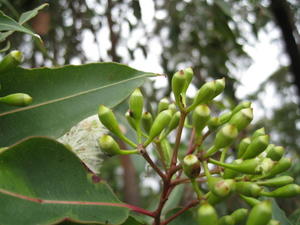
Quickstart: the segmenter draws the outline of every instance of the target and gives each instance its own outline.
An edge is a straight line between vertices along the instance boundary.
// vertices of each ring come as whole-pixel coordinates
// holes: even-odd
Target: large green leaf
[[[38,14],[38,12],[50,4],[45,3],[36,8],[32,10],[22,13],[19,19],[19,24],[23,24],[27,22]]]
[[[48,138],[34,137],[17,144],[5,150],[0,153],[0,225],[14,225],[53,224],[67,219],[81,223],[112,224],[121,224],[126,220],[129,214],[129,210],[124,203],[120,202],[112,192],[108,185],[102,181],[92,179],[91,175],[87,174],[82,164],[75,154],[68,150],[61,144]]]
[[[57,137],[69,130],[71,126],[83,119],[91,115],[96,114],[99,104],[104,104],[110,107],[115,106],[123,100],[137,87],[142,85],[146,77],[155,75],[152,73],[145,73],[117,63],[95,63],[78,66],[66,66],[58,68],[44,68],[32,69],[16,68],[4,73],[0,75],[0,81],[2,88],[0,91],[0,96],[12,93],[21,92],[30,94],[33,98],[33,104],[29,106],[20,108],[0,104],[0,147],[9,145],[25,137],[39,135],[46,136]]]

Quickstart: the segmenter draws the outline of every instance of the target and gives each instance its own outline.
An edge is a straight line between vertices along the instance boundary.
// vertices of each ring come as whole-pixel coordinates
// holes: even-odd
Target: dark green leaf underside
[[[35,137],[24,141],[1,152],[0,157],[0,225],[13,225],[20,224],[24,225],[43,224],[53,224],[65,219],[69,219],[81,223],[85,222],[89,223],[106,224],[120,224],[125,221],[128,216],[129,212],[125,204],[121,203],[112,192],[108,185],[103,182],[94,183],[90,177],[86,172],[80,161],[74,154],[59,143],[53,140],[39,137]]]
[[[52,69],[48,68],[29,69],[19,68],[13,69],[0,75],[0,83],[2,87],[0,91],[0,96],[20,92],[30,94],[33,98],[33,104],[26,107],[21,108],[0,104],[0,147],[10,145],[23,138],[29,136],[42,136],[59,137],[68,130],[72,126],[81,120],[89,116],[97,113],[98,105],[103,104],[112,107],[118,104],[122,101],[136,88],[142,85],[146,77],[155,75],[152,73],[147,73],[136,70],[127,66],[115,63],[96,63],[78,66],[66,66]]]

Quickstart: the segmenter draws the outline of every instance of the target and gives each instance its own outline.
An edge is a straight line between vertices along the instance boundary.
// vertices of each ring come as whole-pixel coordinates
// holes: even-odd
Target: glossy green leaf
[[[126,205],[118,200],[106,183],[97,179],[86,173],[84,167],[74,153],[65,148],[62,144],[48,138],[34,137],[19,143],[5,150],[0,153],[0,225],[13,225],[20,224],[25,225],[42,224],[44,225],[57,223],[64,220],[69,220],[81,223],[112,224],[121,224],[128,218],[129,210]]]
[[[38,35],[34,33],[30,30],[26,28],[20,24],[10,17],[6,15],[2,12],[0,12],[0,31],[17,31],[29,34],[40,39],[39,35]]]
[[[32,69],[16,68],[1,74],[0,81],[2,88],[0,91],[0,96],[4,96],[11,93],[16,93],[20,92],[29,94],[34,99],[31,105],[21,108],[0,104],[0,146],[7,146],[25,137],[38,135],[54,137],[58,137],[70,129],[70,127],[85,118],[89,116],[97,113],[98,105],[103,104],[112,107],[118,104],[122,101],[137,87],[142,85],[146,77],[155,75],[152,73],[145,73],[117,63],[96,63],[77,66],[72,65],[56,68],[44,68]]]
[[[285,214],[285,212],[281,209],[279,207],[277,203],[273,198],[272,201],[272,213],[273,219],[277,220],[279,221],[281,225],[292,225],[292,224],[289,220]]]
[[[183,213],[170,222],[169,225],[181,225],[185,224],[190,225],[197,225],[198,223],[196,221],[195,217],[192,212],[192,210],[188,210]],[[171,210],[167,213],[167,218],[173,215],[181,209],[179,208],[175,208]]]
[[[22,24],[26,23],[28,21],[37,15],[39,11],[43,9],[44,8],[50,4],[45,3],[34,9],[21,14],[20,18],[19,19],[19,23]]]

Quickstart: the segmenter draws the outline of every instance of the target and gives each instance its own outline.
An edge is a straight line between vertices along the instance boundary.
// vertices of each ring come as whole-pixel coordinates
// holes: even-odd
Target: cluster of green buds
[[[188,181],[191,183],[199,204],[198,213],[198,223],[205,225],[215,224],[224,225],[244,224],[249,225],[267,225],[278,224],[272,217],[271,202],[266,198],[273,197],[292,197],[300,194],[300,186],[293,183],[294,179],[288,175],[280,175],[291,167],[291,159],[284,156],[285,151],[283,147],[268,143],[270,138],[261,127],[248,137],[240,138],[245,134],[244,130],[249,126],[253,118],[253,110],[250,102],[242,102],[228,111],[215,116],[214,107],[214,98],[221,94],[225,87],[225,79],[223,78],[204,83],[196,93],[193,99],[187,98],[186,92],[193,78],[193,70],[189,68],[179,71],[174,74],[172,80],[172,92],[174,96],[174,102],[166,98],[161,99],[157,105],[156,110],[152,112],[144,111],[144,98],[140,90],[136,89],[129,98],[129,109],[125,115],[129,125],[135,130],[137,139],[133,141],[124,135],[112,110],[102,105],[99,108],[98,114],[101,122],[115,136],[105,135],[99,139],[100,148],[110,155],[141,154],[164,180],[165,190],[172,189],[170,184],[176,180],[177,184]],[[227,200],[230,195],[236,195],[253,209],[239,209],[228,215],[219,217],[214,205]],[[147,148],[152,143],[157,156],[156,162],[152,161],[147,152]],[[130,149],[121,149],[114,137],[129,145]],[[182,133],[184,129],[190,134],[187,143],[182,143]],[[212,141],[208,142],[207,136],[212,136]],[[186,178],[182,177],[182,171]]]
[[[0,97],[0,103],[2,103],[13,106],[26,106],[32,103],[32,97],[29,95],[25,93],[14,93],[4,96]],[[22,61],[23,56],[22,52],[13,50],[15,51],[12,51],[7,55],[0,61],[0,74],[8,71],[14,68],[19,65]]]

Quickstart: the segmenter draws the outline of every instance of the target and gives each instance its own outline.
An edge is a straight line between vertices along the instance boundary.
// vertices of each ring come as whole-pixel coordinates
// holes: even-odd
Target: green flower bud
[[[262,135],[257,137],[250,143],[250,144],[247,148],[245,152],[242,156],[243,159],[247,159],[256,157],[258,155],[264,151],[267,147],[269,143],[269,136],[267,135]]]
[[[262,202],[254,206],[250,212],[247,221],[246,225],[266,225],[271,220],[272,214],[272,205],[270,201],[262,201]]]
[[[279,176],[281,177],[277,177],[266,180],[259,181],[255,182],[259,185],[261,185],[269,187],[278,187],[286,185],[292,183],[294,180],[294,178],[289,176]]]
[[[3,103],[14,106],[26,106],[32,103],[32,97],[30,95],[23,93],[16,93],[1,97],[0,98],[0,102]]]
[[[216,225],[235,225],[235,222],[233,217],[229,215],[225,215],[227,216],[224,216],[220,218],[218,224]]]
[[[241,140],[238,148],[238,152],[237,157],[240,158],[241,158],[242,154],[243,155],[250,144],[251,143],[251,139],[249,137],[245,137],[247,138],[244,138]]]
[[[261,129],[257,129],[253,134],[251,137],[251,140],[253,140],[259,136],[265,135],[266,133],[265,132],[265,128],[259,128]]]
[[[235,224],[238,224],[243,222],[247,217],[248,213],[248,209],[242,208],[235,210],[231,215],[231,216],[234,220]]]
[[[132,116],[132,113],[129,109],[125,114],[125,118],[126,118],[130,126],[135,130],[136,130],[136,122]]]
[[[266,191],[261,192],[262,197],[263,196],[274,197],[293,197],[299,195],[300,195],[300,186],[296,184],[289,184],[278,188],[271,192],[264,192]]]
[[[199,208],[197,212],[197,215],[198,225],[214,225],[218,224],[218,216],[216,211],[213,206],[208,203],[203,203]]]
[[[192,179],[197,178],[199,176],[200,170],[201,169],[200,162],[197,157],[198,156],[192,155],[194,154],[190,154],[185,156],[182,163],[183,169],[184,172],[186,176]]]
[[[191,67],[188,68],[187,67],[184,71],[186,77],[186,81],[183,91],[184,94],[188,88],[190,83],[191,83],[194,73]]]
[[[168,133],[173,130],[178,126],[180,118],[180,113],[179,111],[175,113],[174,113],[170,122],[167,129],[167,133]]]
[[[136,120],[139,121],[141,119],[143,110],[143,106],[144,102],[142,93],[141,93],[140,89],[135,89],[133,93],[131,95],[129,99],[129,108],[132,113],[132,117]]]
[[[198,105],[193,112],[192,119],[192,124],[195,129],[197,135],[201,135],[202,130],[203,130],[207,123],[210,118],[210,114],[211,112],[208,106],[206,105]]]
[[[244,195],[254,197],[258,197],[260,193],[261,193],[263,189],[258,185],[252,182],[237,182],[235,186],[237,192]]]
[[[230,120],[233,115],[232,112],[228,111],[230,112],[226,112],[219,116],[219,121],[221,125],[225,124],[226,123]]]
[[[291,159],[289,158],[281,158],[274,166],[271,170],[264,175],[263,174],[263,178],[265,178],[272,177],[289,169],[290,168],[292,163],[291,164]]]
[[[262,202],[257,199],[252,197],[245,196],[240,194],[240,197],[249,205],[253,207],[254,206],[260,203]]]
[[[15,51],[12,51],[1,60],[0,65],[0,73],[2,73],[11,69],[17,66],[22,62],[23,56],[22,52],[14,50]]]
[[[175,104],[174,103],[170,103],[172,104],[169,104],[168,109],[172,111],[173,115],[176,111],[177,113],[177,108]]]
[[[239,172],[238,171],[227,168],[224,169],[223,178],[225,179],[229,179],[237,177],[239,174]]]
[[[271,219],[267,225],[280,225],[280,222],[276,220]]]
[[[168,109],[168,108],[170,104],[168,99],[166,98],[162,98],[159,102],[158,106],[157,113],[159,113],[164,110]]]
[[[220,180],[214,182],[214,186],[209,185],[211,189],[210,190],[216,195],[220,197],[224,197],[228,196],[235,187],[235,183],[234,180],[230,179],[225,179],[227,180],[222,179],[218,179]]]
[[[188,111],[189,111],[193,110],[196,106],[200,104],[204,104],[209,102],[213,99],[216,88],[216,86],[215,81],[209,81],[211,82],[207,82],[203,85],[201,87],[197,92],[195,97],[194,98],[193,102]]]
[[[213,131],[217,129],[221,124],[218,117],[211,117],[207,123],[207,125],[210,131]]]
[[[253,109],[251,108],[247,108],[240,110],[240,111],[233,115],[229,122],[229,123],[233,125],[240,131],[244,129],[249,125],[253,118]]]
[[[110,131],[119,137],[123,136],[123,135],[119,126],[116,118],[112,110],[107,107],[103,105],[100,105],[98,111],[98,115],[99,119],[104,126]]]
[[[217,96],[222,93],[225,87],[225,79],[223,76],[223,78],[215,80],[215,90],[213,98]]]
[[[270,158],[275,161],[277,161],[281,159],[284,153],[284,148],[281,146],[273,146],[273,148],[268,149],[270,150],[266,149],[268,150],[267,153],[266,157]]]
[[[147,145],[157,136],[162,132],[162,130],[168,126],[172,118],[172,114],[171,110],[167,109],[169,110],[165,110],[159,113],[155,119],[151,128],[149,132],[149,137],[145,144],[146,145]]]
[[[180,95],[182,94],[186,84],[186,79],[187,79],[186,75],[183,70],[180,70],[173,75],[172,80],[172,90],[174,94],[174,95],[177,105],[180,105]]]
[[[209,204],[214,205],[220,202],[224,201],[225,198],[226,200],[227,195],[226,197],[222,197],[218,196],[211,192],[208,192],[207,201]]]
[[[111,136],[107,135],[104,135],[98,139],[99,146],[102,151],[111,156],[116,155],[120,155],[135,154],[139,152],[136,150],[121,150],[118,144],[117,143]]]
[[[144,112],[142,116],[142,125],[144,129],[148,134],[151,128],[153,123],[153,119],[151,113],[149,112]]]
[[[242,173],[251,174],[256,174],[260,172],[257,168],[259,165],[261,161],[261,160],[257,158],[245,160],[236,160],[236,162],[235,164],[231,163],[223,163],[210,158],[209,161],[210,162],[217,165],[234,170]]]
[[[209,149],[205,155],[208,156],[212,155],[220,149],[228,146],[234,141],[238,134],[238,132],[237,128],[233,125],[228,124],[224,126],[217,132],[216,137],[214,141],[214,145]]]
[[[241,110],[245,108],[250,108],[251,106],[251,102],[243,102],[239,104],[232,110],[232,114],[234,114]]]

